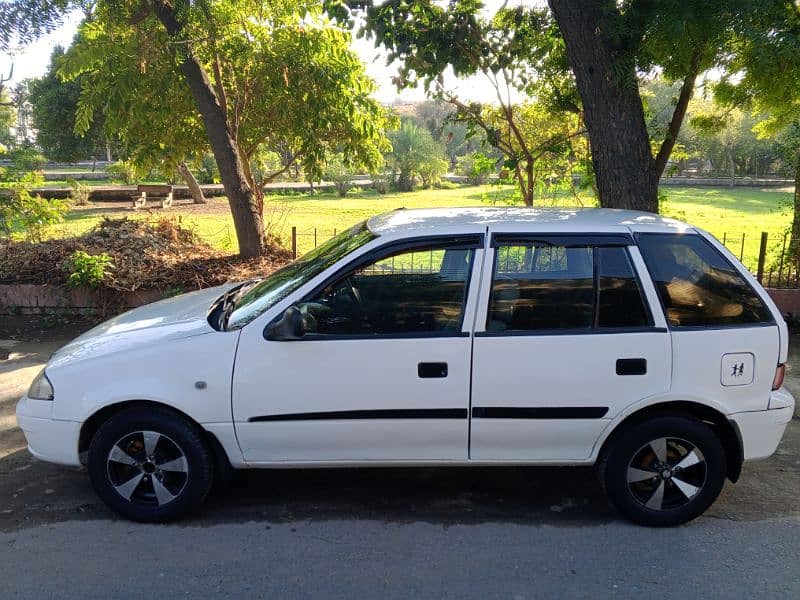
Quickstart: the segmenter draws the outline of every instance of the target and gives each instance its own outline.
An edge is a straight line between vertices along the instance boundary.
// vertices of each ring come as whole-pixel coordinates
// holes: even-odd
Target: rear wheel
[[[88,464],[89,476],[95,491],[110,508],[128,519],[145,522],[163,522],[178,519],[202,504],[212,485],[213,457],[198,427],[169,410],[133,408],[115,414],[99,428],[89,447]]]
[[[715,501],[722,489],[726,473],[725,452],[721,442],[712,429],[702,422],[686,417],[665,417],[655,418],[629,427],[615,437],[599,464],[601,480],[611,501],[620,512],[632,521],[645,525],[666,526],[682,524],[699,516]]]

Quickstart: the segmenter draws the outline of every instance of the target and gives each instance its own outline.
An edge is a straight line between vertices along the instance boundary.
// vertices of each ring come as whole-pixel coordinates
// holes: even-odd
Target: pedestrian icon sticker
[[[733,354],[726,354],[722,357],[721,378],[721,384],[724,386],[734,386],[747,385],[752,383],[754,374],[754,356],[750,353],[737,353]]]

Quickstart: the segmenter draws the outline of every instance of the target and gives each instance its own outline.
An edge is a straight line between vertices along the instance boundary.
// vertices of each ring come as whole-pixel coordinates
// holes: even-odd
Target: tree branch
[[[654,167],[657,178],[662,175],[676,142],[688,108],[688,104],[692,97],[694,91],[694,87],[703,53],[703,48],[697,48],[693,54],[690,69],[685,78],[665,137],[654,160]]]

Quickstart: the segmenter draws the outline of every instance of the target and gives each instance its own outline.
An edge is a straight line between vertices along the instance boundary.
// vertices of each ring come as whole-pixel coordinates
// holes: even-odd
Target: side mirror
[[[289,306],[279,320],[275,321],[267,326],[264,331],[264,338],[271,341],[288,341],[301,339],[305,334],[304,318],[300,310],[294,306]]]

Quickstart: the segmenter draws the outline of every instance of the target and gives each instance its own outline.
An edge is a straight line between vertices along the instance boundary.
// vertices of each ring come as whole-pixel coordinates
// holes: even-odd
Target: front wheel
[[[109,418],[98,430],[89,446],[88,469],[91,482],[98,495],[111,509],[128,519],[144,522],[165,522],[180,518],[201,504],[211,488],[213,471],[213,458],[198,428],[173,412],[165,409],[130,408],[122,411]]]
[[[687,522],[702,514],[715,501],[722,489],[726,473],[726,465],[724,449],[718,437],[709,426],[697,420],[686,417],[665,417],[655,418],[629,427],[614,439],[599,463],[600,477],[610,500],[621,513],[634,522],[654,526],[672,526]]]

